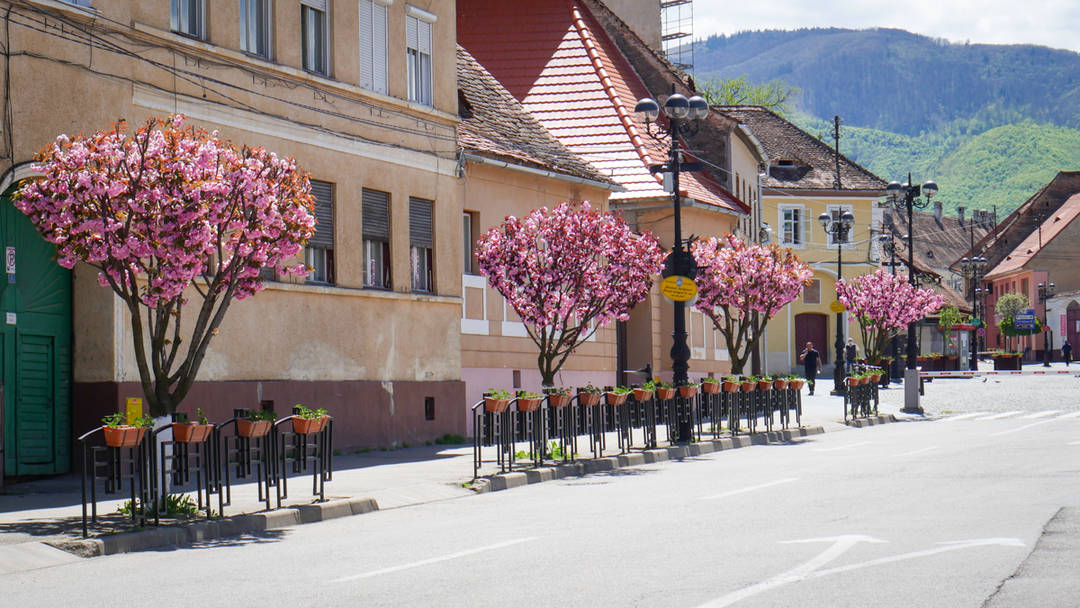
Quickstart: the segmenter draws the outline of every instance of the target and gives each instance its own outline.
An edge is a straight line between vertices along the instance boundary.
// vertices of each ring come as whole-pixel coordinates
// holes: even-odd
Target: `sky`
[[[855,29],[882,27],[901,29],[954,42],[1009,44],[1029,43],[1080,52],[1080,0],[909,0],[905,1],[855,0],[780,0],[741,2],[721,0],[698,0],[693,3],[694,38],[702,38],[715,34],[732,34],[739,31],[763,29],[794,29],[808,27],[839,27]]]

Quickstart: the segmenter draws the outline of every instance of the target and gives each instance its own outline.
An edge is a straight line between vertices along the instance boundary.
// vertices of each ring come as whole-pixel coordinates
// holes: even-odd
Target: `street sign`
[[[980,327],[977,331],[977,335],[981,337],[986,335],[986,328],[984,327]]]
[[[693,299],[697,294],[697,286],[693,280],[684,276],[673,275],[663,279],[660,286],[661,293],[666,297],[674,301],[681,302],[687,301]]]
[[[965,324],[957,324],[952,327],[952,330],[957,331],[970,331],[976,329],[976,325],[972,324]]]
[[[1028,309],[1022,313],[1018,313],[1014,315],[1014,328],[1018,330],[1032,330],[1036,329],[1036,317],[1034,309]]]
[[[844,305],[837,300],[834,300],[829,307],[831,311],[838,314],[844,312],[846,309]]]

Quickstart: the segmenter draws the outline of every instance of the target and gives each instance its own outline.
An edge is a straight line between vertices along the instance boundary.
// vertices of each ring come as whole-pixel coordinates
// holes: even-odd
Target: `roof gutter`
[[[611,200],[608,205],[613,209],[617,209],[623,211],[644,211],[662,209],[673,209],[673,201],[650,203],[625,203],[618,200]],[[689,197],[682,197],[680,206],[684,208],[695,208],[738,216],[750,215],[742,211],[720,207],[716,205],[706,204]]]
[[[493,166],[521,172],[537,176],[568,182],[581,184],[614,192],[625,192],[626,188],[618,184],[605,182],[527,166],[516,164],[466,152],[460,152],[460,158],[468,162]]]

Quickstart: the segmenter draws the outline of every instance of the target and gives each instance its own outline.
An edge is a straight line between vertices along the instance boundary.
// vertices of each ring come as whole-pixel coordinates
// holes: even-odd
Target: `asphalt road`
[[[1034,395],[1001,407],[992,392],[981,401],[996,408],[989,414],[953,411],[933,421],[915,421],[817,435],[797,444],[760,446],[623,471],[351,517],[255,537],[215,542],[202,547],[108,556],[0,577],[3,606],[110,606],[150,601],[196,606],[816,606],[935,607],[1080,606],[1080,523],[1080,402],[1048,403]],[[1050,520],[1055,535],[1042,535]]]

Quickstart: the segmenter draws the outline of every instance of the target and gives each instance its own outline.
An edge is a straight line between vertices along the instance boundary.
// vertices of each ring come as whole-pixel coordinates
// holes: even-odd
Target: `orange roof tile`
[[[1038,255],[1041,249],[1040,244],[1044,246],[1049,243],[1072,222],[1080,215],[1080,194],[1074,194],[1065,201],[1058,209],[1042,222],[1041,233],[1039,229],[1034,230],[995,267],[985,276],[987,278],[1022,269],[1029,262]]]

